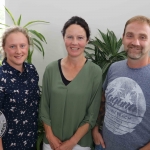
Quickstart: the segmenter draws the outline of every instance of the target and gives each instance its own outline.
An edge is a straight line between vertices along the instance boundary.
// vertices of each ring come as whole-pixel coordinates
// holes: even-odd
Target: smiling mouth
[[[133,51],[138,52],[142,50],[142,48],[141,47],[137,47],[129,46],[128,48],[128,52],[129,50],[135,52]]]
[[[21,56],[13,56],[18,59],[22,58],[22,54]]]
[[[78,50],[80,48],[71,48],[71,50]]]
[[[138,50],[138,51],[142,49],[141,46],[138,46],[130,45],[129,44],[128,49],[134,50]]]

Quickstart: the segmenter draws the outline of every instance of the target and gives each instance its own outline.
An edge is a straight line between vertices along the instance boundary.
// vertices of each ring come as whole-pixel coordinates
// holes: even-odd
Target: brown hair
[[[87,39],[88,41],[90,37],[90,30],[88,25],[86,21],[82,18],[77,16],[74,16],[72,17],[65,23],[63,28],[61,32],[62,32],[63,38],[65,36],[66,30],[69,26],[74,24],[79,25],[85,30]]]
[[[18,26],[10,26],[12,27],[8,27],[5,31],[2,36],[2,46],[1,44],[2,48],[5,46],[7,37],[12,33],[20,32],[24,34],[27,39],[29,46],[30,44],[30,38],[26,29],[22,27]],[[4,54],[4,59],[6,56],[6,54]]]
[[[123,37],[125,34],[125,32],[127,25],[133,22],[147,23],[150,27],[150,18],[143,16],[138,15],[140,16],[135,16],[129,19],[126,23],[124,28]]]

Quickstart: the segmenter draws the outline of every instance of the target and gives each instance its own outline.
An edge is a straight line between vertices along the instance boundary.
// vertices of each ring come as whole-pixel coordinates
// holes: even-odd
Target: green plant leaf
[[[9,27],[9,25],[1,23],[0,24],[5,26],[8,27]]]
[[[14,25],[18,25],[17,24],[11,12],[4,6],[7,13],[8,13],[14,24]]]
[[[42,50],[40,46],[35,43],[34,44],[38,50],[42,52]]]
[[[111,64],[109,61],[108,63],[104,63],[106,64],[102,67],[102,72],[105,73],[106,72],[108,68]]]
[[[94,49],[90,47],[85,47],[85,49],[94,51]]]
[[[43,53],[43,57],[44,57],[44,49],[40,41],[35,38],[33,38],[33,41],[35,41],[33,44],[37,46],[37,44],[39,45],[40,48],[39,50]],[[35,43],[35,42],[37,42]],[[38,43],[36,44],[36,43]]]
[[[90,60],[98,65],[102,68],[103,78],[103,82],[105,78],[107,73],[108,69],[113,62],[114,64],[114,62],[126,59],[126,52],[123,51],[119,52],[120,48],[122,44],[122,39],[117,40],[117,38],[113,31],[109,30],[108,29],[106,34],[98,30],[100,34],[102,39],[95,37],[96,38],[89,41],[89,46],[85,48],[88,49],[85,51],[86,57],[86,58],[90,59]],[[86,52],[89,50],[90,50],[90,53]],[[91,48],[91,46],[94,46],[94,48]]]
[[[105,34],[101,31],[98,29],[99,32],[103,39],[103,40],[106,44],[107,45],[109,46],[109,43],[108,39],[107,34]],[[109,49],[110,47],[107,48]]]
[[[27,62],[31,64],[32,62],[32,60],[33,50],[30,50],[30,47],[28,51]]]
[[[108,36],[111,49],[109,50],[111,50],[111,54],[115,54],[115,50],[116,42],[116,37],[113,32],[114,31],[108,31],[110,30],[107,31],[109,36]]]
[[[91,59],[93,62],[94,60],[92,56],[94,54],[89,54],[88,52],[84,51],[85,55],[86,53],[86,58]]]
[[[20,26],[21,20],[21,14],[19,18],[18,17],[17,25]]]
[[[44,35],[40,33],[38,34],[42,37],[46,44],[47,44],[47,42],[44,36],[42,36]]]
[[[27,30],[36,36],[42,41],[46,43],[47,43],[44,36],[40,33],[35,30]]]
[[[120,38],[117,43],[116,49],[117,53],[122,45],[122,39]]]
[[[34,20],[36,21],[32,21],[28,22],[25,26],[24,24],[24,28],[25,28],[30,25],[36,23],[49,23],[49,22],[38,20]]]
[[[94,38],[97,40],[93,41],[93,45],[97,47],[99,47],[100,50],[108,54],[109,52],[106,44],[101,41],[101,40],[96,37]]]
[[[36,146],[37,150],[40,150],[40,146],[42,142],[44,137],[44,133],[41,133],[38,137],[36,144]]]

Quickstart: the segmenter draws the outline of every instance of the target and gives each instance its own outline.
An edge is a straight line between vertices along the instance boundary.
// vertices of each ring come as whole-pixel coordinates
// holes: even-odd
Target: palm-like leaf
[[[19,18],[18,17],[17,25],[20,26],[21,20],[21,14]]]
[[[31,44],[29,48],[27,60],[28,63],[32,63],[32,56],[35,48],[39,50],[42,54],[44,58],[44,49],[42,43],[46,43],[47,44],[45,37],[40,33],[38,31],[29,29],[27,27],[32,24],[39,23],[50,23],[45,21],[39,20],[33,20],[35,21],[31,21],[25,24],[23,27],[24,28],[29,32],[27,33],[31,33],[31,35],[30,40]],[[16,22],[14,18],[14,17],[10,11],[9,12],[8,8],[5,7],[6,12],[7,12],[11,19],[14,25],[16,25],[20,26],[21,24],[22,17],[21,14]],[[8,27],[10,26],[6,24],[0,23],[0,24],[5,26]]]
[[[18,25],[17,24],[11,12],[5,7],[6,12],[8,13],[14,24],[14,25]]]
[[[33,43],[38,49],[39,50],[43,53],[43,57],[44,55],[44,49],[40,41],[35,38],[33,38],[34,43],[33,41]]]
[[[27,23],[27,24],[23,26],[25,28],[30,25],[36,23],[49,23],[49,22],[38,20],[34,20],[36,21],[31,21]]]
[[[0,24],[5,26],[8,27],[9,27],[9,25],[1,23]],[[3,28],[2,27],[2,29],[3,29]]]
[[[27,56],[28,63],[32,64],[30,63],[32,63],[32,58],[33,50],[30,50],[30,47],[28,50],[28,58]]]
[[[120,48],[122,44],[122,39],[117,40],[117,38],[113,31],[107,30],[107,32],[106,34],[99,30],[98,30],[101,37],[101,39],[97,37],[94,37],[96,38],[89,41],[89,45],[88,47],[87,46],[85,51],[86,57],[86,58],[91,59],[91,61],[95,63],[101,67],[102,68],[103,78],[103,82],[105,78],[107,73],[108,69],[112,63],[125,59],[126,59],[126,52],[124,51],[119,52]],[[90,46],[93,46],[91,47],[89,47]],[[89,52],[90,49],[90,54]]]
[[[46,43],[47,43],[45,37],[40,33],[35,30],[28,30],[29,32],[33,34],[37,37],[42,41]]]

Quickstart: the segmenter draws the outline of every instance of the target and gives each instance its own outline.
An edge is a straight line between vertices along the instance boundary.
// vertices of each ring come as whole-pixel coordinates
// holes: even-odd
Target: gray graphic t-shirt
[[[106,111],[104,120],[103,133],[104,140],[106,144],[106,150],[137,150],[147,144],[150,140],[150,65],[141,68],[135,69],[129,68],[127,65],[126,60],[112,64],[109,70],[106,79],[103,86],[105,92],[106,104]]]

